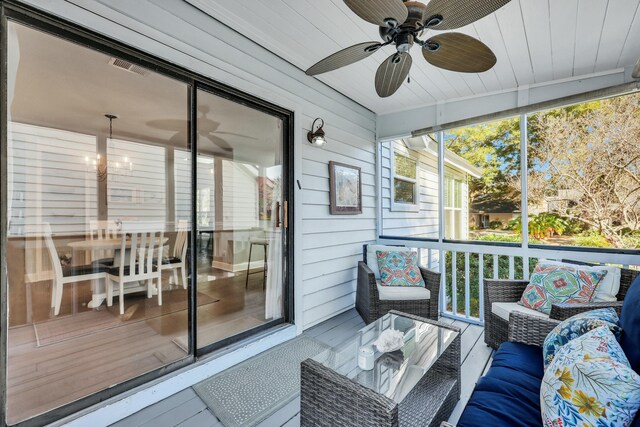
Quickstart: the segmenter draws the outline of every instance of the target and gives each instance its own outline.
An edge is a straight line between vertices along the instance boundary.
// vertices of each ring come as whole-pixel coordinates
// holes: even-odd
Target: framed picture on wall
[[[330,161],[329,164],[330,188],[330,214],[337,215],[362,214],[361,178],[361,168],[341,163]]]

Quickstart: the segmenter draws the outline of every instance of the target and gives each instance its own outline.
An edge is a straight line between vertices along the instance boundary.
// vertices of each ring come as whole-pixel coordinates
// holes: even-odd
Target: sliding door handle
[[[287,229],[288,229],[288,201],[284,201],[283,210],[283,220],[284,228]]]
[[[280,202],[276,202],[275,209],[275,228],[279,228],[280,226]]]

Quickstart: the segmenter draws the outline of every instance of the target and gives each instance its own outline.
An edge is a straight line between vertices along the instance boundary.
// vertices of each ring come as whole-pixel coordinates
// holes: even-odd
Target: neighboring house
[[[498,199],[492,198],[487,200],[477,200],[472,203],[470,214],[470,225],[482,229],[490,228],[490,222],[500,221],[504,227],[509,221],[519,217],[521,213],[520,208],[520,203],[509,199]]]
[[[392,236],[438,238],[438,212],[439,186],[437,161],[438,153],[438,144],[429,137],[425,136],[398,140],[383,144],[381,148],[382,182],[382,234]],[[468,238],[469,223],[468,194],[468,177],[479,178],[482,174],[481,170],[466,160],[449,150],[445,150],[444,204],[445,216],[445,235],[447,239],[463,240]]]

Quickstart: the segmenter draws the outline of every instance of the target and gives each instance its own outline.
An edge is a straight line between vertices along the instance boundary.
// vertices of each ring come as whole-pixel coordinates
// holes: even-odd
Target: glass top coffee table
[[[395,311],[393,311],[358,331],[354,336],[314,357],[303,362],[301,377],[301,425],[328,426],[400,425],[413,426],[438,426],[443,421],[447,420],[460,397],[460,335],[459,328]],[[389,353],[380,353],[373,345],[382,332],[391,329],[400,330],[404,335],[404,343],[400,349]],[[373,363],[368,366],[358,361],[359,351],[362,347],[374,349]]]

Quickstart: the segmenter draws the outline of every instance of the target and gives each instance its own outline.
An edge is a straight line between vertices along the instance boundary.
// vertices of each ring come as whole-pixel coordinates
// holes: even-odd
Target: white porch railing
[[[629,268],[640,269],[640,251],[620,251],[619,253],[591,248],[552,248],[511,246],[481,242],[442,242],[390,237],[380,237],[379,243],[387,245],[400,245],[417,249],[422,265],[442,273],[440,299],[440,311],[443,316],[478,324],[483,324],[484,314],[483,287],[483,279],[528,279],[537,259],[548,259],[557,260],[566,259],[587,262],[614,264]]]

